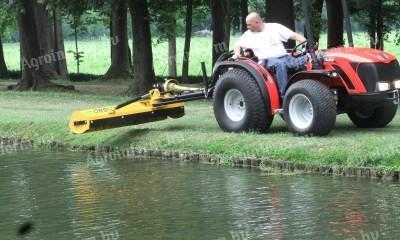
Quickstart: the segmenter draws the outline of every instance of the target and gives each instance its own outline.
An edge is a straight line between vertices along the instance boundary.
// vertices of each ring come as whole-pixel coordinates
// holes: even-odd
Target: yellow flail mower
[[[69,127],[72,133],[79,134],[126,126],[135,125],[152,122],[164,120],[168,118],[178,118],[183,117],[185,113],[184,108],[184,102],[202,99],[206,99],[208,95],[207,80],[205,77],[205,88],[196,88],[180,86],[177,81],[173,79],[169,79],[162,83],[155,84],[153,89],[146,95],[132,99],[116,106],[103,107],[79,111],[73,112],[69,123]]]

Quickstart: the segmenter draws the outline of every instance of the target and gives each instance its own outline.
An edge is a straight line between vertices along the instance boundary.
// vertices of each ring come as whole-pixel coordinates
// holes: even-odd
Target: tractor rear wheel
[[[394,118],[397,112],[398,105],[393,102],[385,102],[382,106],[372,109],[365,109],[355,110],[348,112],[348,116],[355,125],[360,128],[382,128],[388,125]]]
[[[240,132],[257,131],[264,132],[269,128],[273,120],[273,116],[270,111],[269,100],[264,101],[259,87],[253,77],[246,71],[239,69],[233,69],[224,73],[217,82],[214,93],[214,115],[219,125],[224,131],[231,132]]]
[[[329,134],[335,125],[336,119],[336,104],[330,89],[323,83],[313,80],[303,80],[293,84],[288,90],[284,99],[283,110],[284,108],[283,116],[290,131],[297,135],[304,136],[321,136]]]

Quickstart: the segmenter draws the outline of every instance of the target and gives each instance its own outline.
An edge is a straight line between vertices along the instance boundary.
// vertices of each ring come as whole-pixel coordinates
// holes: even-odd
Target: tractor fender
[[[319,70],[311,70],[309,71],[302,71],[298,72],[292,76],[289,80],[287,85],[285,91],[286,92],[290,86],[297,82],[301,80],[311,79],[319,81],[322,81],[322,78],[329,78],[333,79],[337,78],[338,76],[337,74],[336,77],[333,75],[333,71]]]
[[[239,68],[244,70],[248,72],[256,81],[257,85],[258,85],[265,104],[265,106],[269,106],[269,109],[266,109],[274,116],[276,111],[280,108],[280,101],[279,92],[275,82],[270,74],[260,65],[251,60],[243,60],[239,61],[228,61],[218,62],[214,65],[213,72],[211,79],[212,83],[214,87],[218,79],[221,70],[229,68]]]

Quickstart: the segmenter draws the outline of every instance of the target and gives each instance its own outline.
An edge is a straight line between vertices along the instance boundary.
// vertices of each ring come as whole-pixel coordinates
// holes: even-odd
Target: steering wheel
[[[291,54],[294,57],[300,57],[306,55],[308,50],[307,47],[307,45],[308,41],[304,41],[293,48]],[[299,48],[302,47],[302,48],[300,51]]]

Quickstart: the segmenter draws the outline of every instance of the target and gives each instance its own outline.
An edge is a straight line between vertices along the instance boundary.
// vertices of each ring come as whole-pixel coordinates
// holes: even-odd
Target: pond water
[[[181,239],[208,240],[277,239],[347,239],[352,240],[399,239],[400,233],[400,185],[396,183],[357,178],[329,177],[309,175],[286,176],[268,175],[257,170],[233,168],[183,162],[175,160],[145,159],[122,159],[105,161],[100,164],[88,160],[86,154],[69,152],[65,153],[26,151],[0,155],[0,239],[64,239],[103,240],[130,239],[149,240],[166,239],[177,240]],[[23,236],[17,236],[17,229],[25,223],[32,223],[32,229]]]

